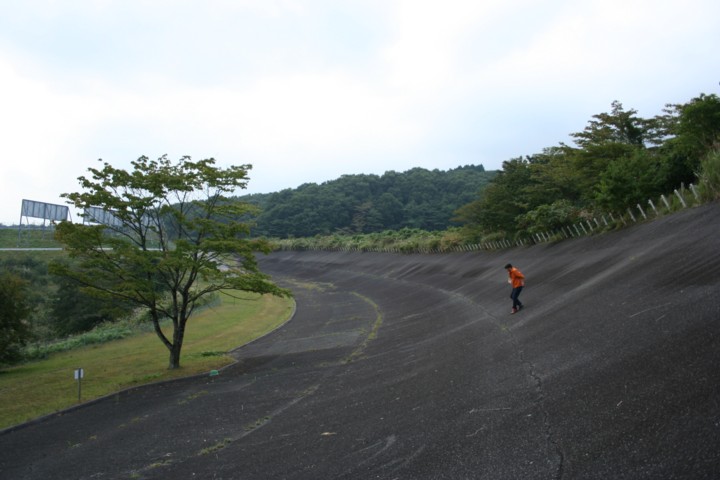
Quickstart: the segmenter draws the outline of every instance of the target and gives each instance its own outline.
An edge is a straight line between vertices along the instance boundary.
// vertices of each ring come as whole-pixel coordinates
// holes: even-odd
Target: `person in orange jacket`
[[[525,276],[515,267],[514,267],[509,263],[504,267],[508,272],[509,277],[507,282],[512,285],[512,289],[510,297],[513,301],[513,304],[511,314],[514,314],[523,308],[523,304],[519,300],[519,295],[523,289]]]

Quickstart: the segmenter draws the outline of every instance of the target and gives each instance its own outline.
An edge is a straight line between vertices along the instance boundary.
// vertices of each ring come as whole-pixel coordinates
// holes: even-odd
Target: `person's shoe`
[[[518,309],[514,307],[513,307],[511,311],[511,314],[514,314],[518,312]]]
[[[522,305],[521,303],[518,308],[518,311],[523,309],[524,307],[523,303]]]

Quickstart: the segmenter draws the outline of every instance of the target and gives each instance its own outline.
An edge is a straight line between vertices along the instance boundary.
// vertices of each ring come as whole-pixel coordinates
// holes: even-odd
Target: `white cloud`
[[[3,164],[2,207],[4,214],[1,221],[6,222],[11,221],[6,212],[20,212],[20,198],[27,198],[57,204],[63,181],[72,180],[77,176],[71,164],[77,164],[82,161],[73,157],[81,148],[83,134],[93,122],[97,112],[86,104],[78,108],[81,99],[54,91],[51,82],[25,76],[4,56],[0,56],[0,100],[4,114],[0,114],[0,131],[2,135]]]
[[[153,2],[83,1],[69,2],[10,2],[0,5],[0,123],[4,158],[0,192],[0,223],[16,222],[21,197],[60,203],[59,194],[77,189],[76,179],[99,158],[124,166],[139,155],[216,157],[221,164],[253,163],[250,191],[274,191],[312,181],[320,182],[347,173],[379,173],[418,166],[446,169],[462,164],[484,163],[487,168],[498,168],[503,160],[557,144],[616,99],[648,116],[656,115],[666,102],[683,102],[700,93],[717,91],[716,45],[720,42],[720,7],[713,1],[550,1],[351,1],[261,0],[202,2],[193,0]]]

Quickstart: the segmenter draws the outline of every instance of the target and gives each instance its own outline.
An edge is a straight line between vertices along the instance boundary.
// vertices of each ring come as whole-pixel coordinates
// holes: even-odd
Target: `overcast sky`
[[[483,164],[487,170],[499,169],[504,160],[540,152],[543,148],[571,142],[568,134],[582,130],[594,114],[608,111],[614,99],[646,118],[659,114],[666,103],[684,103],[702,93],[718,93],[720,76],[720,3],[716,0],[407,0],[0,0],[0,147],[3,156],[0,189],[0,223],[18,224],[22,198],[63,205],[60,193],[79,191],[77,179],[100,159],[125,169],[138,156],[215,158],[220,165],[252,164],[248,193],[265,193],[334,179],[344,174],[399,172],[415,167],[446,170],[462,165]]]

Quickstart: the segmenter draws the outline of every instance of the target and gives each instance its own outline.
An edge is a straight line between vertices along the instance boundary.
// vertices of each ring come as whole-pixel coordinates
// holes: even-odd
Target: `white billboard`
[[[63,221],[68,220],[69,214],[69,207],[67,206],[52,204],[24,199],[22,201],[21,217],[38,218],[53,221]]]
[[[106,226],[121,227],[124,223],[111,211],[105,210],[99,207],[89,207],[84,210],[83,216],[84,222],[100,224]]]

